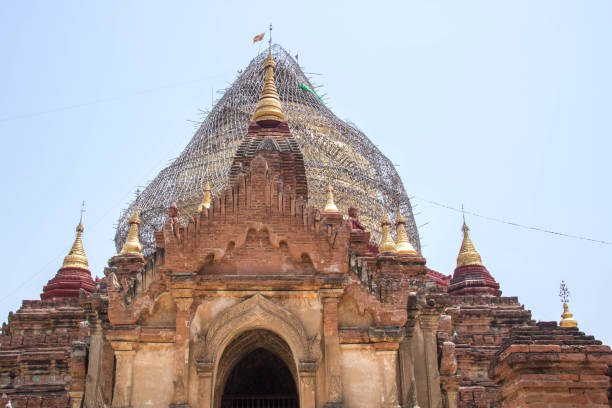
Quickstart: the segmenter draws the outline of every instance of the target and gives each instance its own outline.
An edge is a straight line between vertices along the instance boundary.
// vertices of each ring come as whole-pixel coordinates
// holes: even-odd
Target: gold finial
[[[198,208],[198,212],[202,212],[204,208],[208,209],[210,208],[211,198],[211,189],[209,181],[207,180],[205,185],[204,192],[203,200],[202,201]]]
[[[274,69],[276,65],[275,61],[271,53],[271,24],[270,26],[270,43],[268,55],[264,62],[265,74],[265,80],[263,89],[256,109],[253,115],[252,119],[262,126],[266,127],[275,125],[286,120],[285,114],[283,113],[278,92],[275,85],[274,76]]]
[[[379,252],[383,254],[388,253],[394,254],[398,252],[395,244],[391,235],[391,224],[389,218],[387,214],[383,208],[384,215],[381,223],[382,231],[382,236],[381,243],[379,247]]]
[[[560,327],[577,327],[578,323],[576,319],[573,318],[573,314],[569,310],[569,305],[568,307],[570,293],[564,281],[562,281],[560,286],[560,290],[559,295],[563,304],[563,308],[564,310],[562,316],[561,314],[562,319],[560,322]]]
[[[397,253],[402,255],[409,254],[416,254],[416,251],[408,239],[405,227],[406,220],[405,219],[401,212],[401,210],[398,205],[398,211],[396,219],[396,235],[397,243],[396,245]]]
[[[561,314],[562,319],[560,322],[560,326],[563,327],[576,327],[579,325],[578,324],[577,320],[573,318],[573,314],[569,311],[569,307],[567,303],[563,303],[563,307],[564,311],[562,315]]]
[[[81,219],[76,229],[76,237],[72,247],[68,255],[64,259],[63,263],[62,268],[69,268],[88,269],[88,261],[83,248],[81,235],[84,230]]]
[[[138,255],[142,255],[142,246],[139,240],[139,225],[141,224],[141,220],[138,211],[137,207],[129,220],[129,224],[130,224],[127,238],[122,249],[118,255],[126,255],[131,254]]]
[[[338,213],[339,211],[335,204],[334,199],[333,189],[331,183],[328,183],[327,188],[327,201],[325,206],[323,210],[323,213]]]
[[[483,265],[481,258],[479,254],[476,250],[470,238],[468,233],[469,229],[464,219],[462,228],[463,232],[463,241],[457,259],[457,267],[469,265]]]

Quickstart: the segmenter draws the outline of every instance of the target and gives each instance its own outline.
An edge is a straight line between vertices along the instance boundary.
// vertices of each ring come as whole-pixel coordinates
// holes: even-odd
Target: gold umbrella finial
[[[138,208],[136,208],[133,213],[129,220],[129,224],[130,224],[127,238],[123,247],[119,254],[120,255],[142,255],[142,246],[139,239],[139,226],[141,223],[141,221]]]
[[[203,200],[202,201],[198,208],[198,212],[202,212],[204,208],[208,209],[210,208],[211,198],[211,189],[209,181],[207,180],[205,185],[204,192]]]
[[[323,213],[338,213],[339,211],[335,203],[333,189],[331,183],[328,183],[327,188],[327,201],[325,206],[323,210]]]
[[[401,255],[416,254],[416,251],[408,239],[405,227],[406,220],[405,219],[401,212],[401,209],[398,205],[398,210],[395,224],[396,226],[396,235],[397,243],[396,245],[397,253]]]
[[[457,259],[457,267],[469,265],[478,265],[483,266],[482,261],[480,255],[476,250],[469,236],[469,227],[468,227],[464,216],[463,218],[463,224],[462,228],[463,232],[463,239],[462,243]]]
[[[264,62],[265,75],[264,84],[257,106],[252,118],[257,123],[264,127],[272,127],[287,120],[281,106],[280,99],[274,80],[274,70],[276,63],[271,53],[272,41],[271,35],[272,25],[270,25],[269,51],[267,57]]]
[[[382,254],[393,254],[397,253],[397,248],[395,244],[391,235],[391,224],[388,216],[385,210],[383,209],[384,214],[381,222],[382,236],[381,243],[379,247],[379,252]]]
[[[576,319],[573,318],[573,314],[569,310],[569,306],[568,306],[570,294],[569,290],[567,286],[563,280],[562,281],[560,287],[559,295],[561,299],[563,306],[563,314],[561,315],[562,319],[560,322],[560,327],[577,327],[578,323]]]

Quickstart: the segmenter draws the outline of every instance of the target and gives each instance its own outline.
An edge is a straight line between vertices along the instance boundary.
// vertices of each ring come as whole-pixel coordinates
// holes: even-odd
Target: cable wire
[[[487,216],[471,211],[461,209],[448,205],[414,195],[409,198],[414,198],[421,201],[443,208],[457,212],[467,214],[484,219],[517,227],[527,229],[570,238],[582,240],[608,245],[612,245],[612,242],[588,237],[564,233],[551,230],[539,227],[530,226],[494,217]]]

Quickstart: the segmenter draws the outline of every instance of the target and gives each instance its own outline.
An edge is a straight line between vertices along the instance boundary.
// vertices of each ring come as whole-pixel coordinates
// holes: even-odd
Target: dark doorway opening
[[[299,408],[296,385],[293,376],[284,361],[275,354],[263,348],[257,348],[241,359],[233,368],[225,384],[222,400],[221,408]]]

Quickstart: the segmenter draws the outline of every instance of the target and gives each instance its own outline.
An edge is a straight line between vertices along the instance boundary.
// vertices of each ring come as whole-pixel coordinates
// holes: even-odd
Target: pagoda
[[[73,245],[69,253],[64,259],[62,266],[58,271],[55,277],[49,281],[47,285],[43,288],[41,299],[66,298],[77,298],[81,289],[89,295],[95,286],[89,268],[87,258],[84,251],[81,236],[84,230],[81,219],[76,229],[76,237]]]
[[[503,296],[500,286],[482,262],[465,224],[456,266],[443,273],[427,268],[408,196],[394,166],[356,126],[340,120],[325,106],[293,57],[270,41],[269,49],[257,56],[217,103],[180,156],[165,169],[144,189],[121,215],[115,238],[116,247],[98,281],[93,282],[83,247],[81,222],[73,246],[56,275],[44,288],[40,300],[24,301],[18,312],[10,314],[0,337],[0,403],[14,407],[213,408],[247,407],[330,408],[606,407],[610,405],[611,348],[581,331],[564,298],[562,322],[536,322],[515,296]]]

